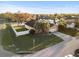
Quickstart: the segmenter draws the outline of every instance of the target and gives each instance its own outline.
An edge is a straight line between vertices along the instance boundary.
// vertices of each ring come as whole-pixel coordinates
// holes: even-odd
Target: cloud
[[[41,13],[42,15],[42,13],[46,14],[53,13],[79,13],[79,6],[71,6],[57,7],[51,7],[53,6],[49,7],[33,7],[19,6],[6,3],[0,3],[0,13],[3,13],[9,11],[9,12],[13,12],[14,13],[18,11],[31,13],[38,14],[36,13]]]

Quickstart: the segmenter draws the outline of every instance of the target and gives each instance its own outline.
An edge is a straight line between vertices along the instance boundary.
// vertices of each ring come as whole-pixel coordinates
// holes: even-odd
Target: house
[[[25,23],[27,25],[31,27],[33,27],[33,25],[34,25],[36,21],[34,20],[30,21],[29,21]]]
[[[74,22],[79,21],[79,17],[75,16],[70,16],[72,17],[65,17],[65,20],[68,22]]]
[[[50,18],[48,15],[40,15],[39,18],[39,20],[46,20],[51,24],[57,24],[59,21],[59,19],[55,19],[55,20]]]
[[[39,15],[39,19],[38,20],[39,22],[43,20],[47,20],[45,21],[49,22],[50,26],[49,32],[54,32],[58,30],[58,26],[59,22],[58,24],[59,20],[60,19],[53,20],[47,15]],[[34,25],[37,20],[32,20],[34,21],[29,21],[24,24],[28,26],[34,28]]]
[[[55,32],[59,29],[58,28],[59,22],[58,24],[59,20],[59,19],[54,20],[50,18],[50,17],[45,15],[44,17],[43,15],[39,17],[39,20],[47,20],[49,22],[50,26],[49,32]]]
[[[69,23],[71,24],[67,24],[67,28],[74,28],[75,27],[75,23]]]
[[[73,16],[69,18],[66,18],[67,26],[67,28],[74,28],[76,24],[75,23],[77,19],[78,21],[78,18],[74,16]]]

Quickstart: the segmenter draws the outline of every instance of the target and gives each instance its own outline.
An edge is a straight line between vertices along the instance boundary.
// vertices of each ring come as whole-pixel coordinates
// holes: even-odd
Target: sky
[[[10,12],[15,13],[19,11],[21,12],[25,12],[35,14],[47,14],[60,13],[79,13],[79,1],[0,1],[0,13]]]

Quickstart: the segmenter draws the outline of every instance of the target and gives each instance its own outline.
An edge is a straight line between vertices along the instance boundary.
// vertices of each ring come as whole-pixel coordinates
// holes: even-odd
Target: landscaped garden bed
[[[17,32],[25,31],[29,29],[25,29],[27,28],[23,25],[19,26],[13,26]]]
[[[36,35],[38,34],[30,35],[32,34],[27,35],[23,35],[18,37],[16,37],[10,25],[6,25],[7,27],[4,31],[3,29],[3,33],[2,44],[3,48],[7,50],[15,53],[21,51],[38,51],[42,49],[46,48],[50,46],[52,46],[56,44],[59,44],[57,43],[64,41],[62,39],[54,35],[42,35],[40,34]]]

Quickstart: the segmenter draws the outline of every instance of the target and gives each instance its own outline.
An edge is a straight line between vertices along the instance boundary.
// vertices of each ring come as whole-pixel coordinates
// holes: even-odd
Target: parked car
[[[76,49],[74,53],[75,58],[76,57],[79,57],[79,49]]]

